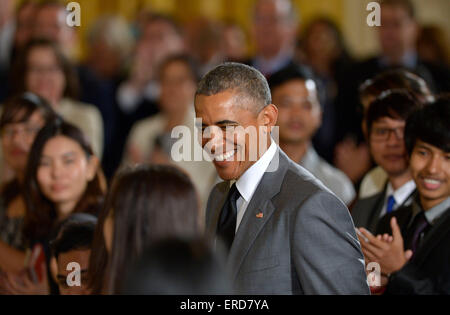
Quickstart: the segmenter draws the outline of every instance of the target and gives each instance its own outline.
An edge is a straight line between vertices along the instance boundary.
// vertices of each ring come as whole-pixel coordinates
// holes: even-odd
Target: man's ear
[[[98,157],[94,155],[92,155],[88,160],[87,176],[88,180],[88,181],[92,181],[95,177],[97,173],[98,168],[100,163]]]
[[[259,115],[259,117],[261,120],[261,125],[265,126],[266,127],[271,131],[272,127],[276,125],[278,117],[278,109],[274,104],[270,104],[263,109]]]

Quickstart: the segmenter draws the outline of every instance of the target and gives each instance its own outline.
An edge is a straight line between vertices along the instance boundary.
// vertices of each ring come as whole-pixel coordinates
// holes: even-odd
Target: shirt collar
[[[317,153],[311,144],[307,150],[306,153],[300,163],[301,167],[302,166],[306,169],[315,169],[320,159]]]
[[[414,180],[410,180],[395,191],[394,191],[390,182],[388,183],[386,193],[386,198],[389,198],[389,196],[393,195],[396,204],[399,205],[403,205],[405,202],[411,195],[416,188],[416,186]]]
[[[425,212],[425,217],[426,217],[427,221],[432,225],[450,208],[450,197],[449,197],[444,201],[432,208],[426,211],[423,210],[422,206],[420,204],[420,200],[418,194],[416,199],[415,197],[415,199],[413,205],[413,219],[419,212],[423,211]]]
[[[258,161],[249,168],[236,182],[236,186],[239,192],[246,202],[250,201],[257,187],[268,167],[270,163],[273,159],[277,151],[277,146],[274,140],[272,138],[272,142],[269,148]]]
[[[403,56],[401,60],[401,66],[411,69],[412,69],[416,68],[418,61],[418,57],[416,52],[412,51],[407,51]],[[383,67],[387,67],[392,66],[392,65],[388,59],[384,56],[379,59],[379,64]]]

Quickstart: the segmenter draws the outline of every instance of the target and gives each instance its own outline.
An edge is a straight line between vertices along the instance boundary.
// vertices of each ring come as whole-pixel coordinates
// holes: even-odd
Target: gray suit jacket
[[[370,294],[365,271],[364,260],[351,217],[345,205],[307,171],[289,159],[279,148],[279,166],[275,172],[266,172],[257,188],[241,222],[228,257],[227,265],[237,294]],[[209,198],[206,216],[206,225],[208,236],[215,237],[219,217],[229,189],[229,182],[224,182],[215,186]]]

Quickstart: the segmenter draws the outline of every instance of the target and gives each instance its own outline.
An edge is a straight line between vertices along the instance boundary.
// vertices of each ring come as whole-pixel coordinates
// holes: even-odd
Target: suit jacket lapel
[[[450,229],[450,207],[444,214],[441,219],[437,221],[435,226],[433,226],[430,232],[425,237],[417,252],[415,259],[418,265],[420,265],[424,262],[431,251],[441,240],[448,232]]]
[[[220,217],[221,211],[223,207],[229,192],[230,188],[230,182],[225,182],[221,184],[220,184],[218,188],[219,194],[217,197],[217,203],[216,201],[214,208],[213,206],[211,210],[207,210],[212,211],[210,221],[208,225],[206,233],[212,238],[210,239],[216,239],[216,235],[218,222]]]
[[[386,193],[387,189],[387,180],[383,190],[376,200],[374,206],[375,210],[370,214],[369,225],[369,230],[375,232],[377,229],[378,224],[380,221],[380,216],[384,203]]]
[[[271,217],[276,209],[270,200],[280,192],[282,182],[288,167],[288,159],[282,151],[278,149],[279,159],[279,163],[277,171],[273,172],[266,172],[263,177],[250,202],[243,217],[231,248],[228,259],[228,263],[233,279],[236,277],[243,262],[248,252],[262,229]]]

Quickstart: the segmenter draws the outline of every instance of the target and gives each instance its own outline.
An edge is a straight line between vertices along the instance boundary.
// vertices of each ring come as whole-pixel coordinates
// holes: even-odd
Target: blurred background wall
[[[82,14],[81,13],[82,25],[80,29],[80,51],[83,52],[85,34],[94,21],[99,17],[105,14],[118,14],[129,20],[133,19],[139,10],[147,8],[159,13],[171,15],[181,22],[185,22],[195,17],[204,16],[222,20],[226,19],[238,22],[248,31],[250,23],[249,17],[254,0],[78,0],[81,6]],[[366,18],[369,13],[366,9],[367,5],[372,0],[293,0],[300,14],[301,20],[300,28],[309,21],[318,16],[326,16],[332,18],[341,28],[350,51],[357,57],[364,57],[377,52],[376,27],[372,28],[366,24]],[[435,24],[445,29],[448,38],[450,41],[450,0],[414,0],[419,21],[423,24]]]

